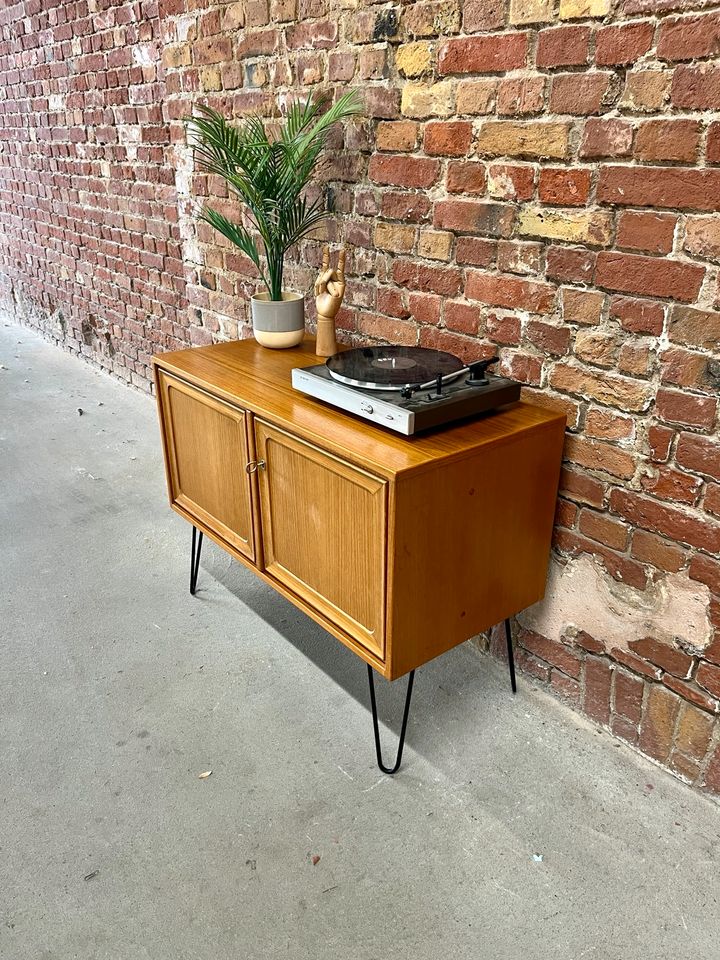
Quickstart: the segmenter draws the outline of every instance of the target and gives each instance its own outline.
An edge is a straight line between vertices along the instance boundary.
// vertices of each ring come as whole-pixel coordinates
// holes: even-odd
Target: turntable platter
[[[404,386],[428,383],[440,377],[447,377],[464,369],[463,363],[456,357],[446,352],[426,348],[388,345],[375,347],[363,347],[339,353],[327,360],[327,368],[333,378],[345,384],[371,390],[402,390]]]

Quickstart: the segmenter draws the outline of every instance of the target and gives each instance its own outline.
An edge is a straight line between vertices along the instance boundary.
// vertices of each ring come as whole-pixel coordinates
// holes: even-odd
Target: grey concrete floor
[[[154,402],[46,344],[30,331],[0,323],[0,555],[3,559],[0,624],[0,955],[4,960],[314,958],[486,958],[490,960],[619,960],[720,957],[720,809],[578,717],[523,679],[513,700],[504,668],[466,644],[418,672],[403,771],[392,779],[375,768],[365,669],[349,652],[210,543],[205,548],[197,598],[187,593],[190,529],[167,505]],[[404,685],[380,683],[387,745],[394,745]]]

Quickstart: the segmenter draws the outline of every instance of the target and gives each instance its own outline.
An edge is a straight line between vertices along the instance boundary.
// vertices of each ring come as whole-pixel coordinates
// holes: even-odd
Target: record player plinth
[[[270,352],[249,339],[155,356],[154,368],[171,507],[390,680],[401,676],[542,598],[544,590],[564,437],[564,416],[524,401],[481,417],[407,439],[323,404],[291,387],[291,369],[317,364],[313,341],[307,339],[299,348]]]

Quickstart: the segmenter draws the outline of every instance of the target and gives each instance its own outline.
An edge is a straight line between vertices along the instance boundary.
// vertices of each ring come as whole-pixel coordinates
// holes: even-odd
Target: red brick
[[[422,326],[420,332],[420,346],[450,352],[467,363],[480,359],[487,358],[493,354],[493,346],[483,342],[474,337],[470,337],[454,332],[438,328],[434,326]]]
[[[695,472],[709,476],[720,482],[720,444],[710,439],[690,433],[681,433],[676,452],[676,460],[678,465]]]
[[[359,313],[357,323],[357,329],[359,333],[372,338],[403,345],[416,345],[418,336],[416,325],[409,321],[384,317],[375,314]]]
[[[472,123],[465,121],[455,121],[449,122],[437,121],[428,123],[425,128],[423,145],[425,153],[431,156],[465,156],[469,151],[472,139]]]
[[[697,169],[685,167],[632,167],[611,165],[601,168],[598,189],[598,201],[628,206],[648,206],[694,210],[720,210],[720,169]]]
[[[632,723],[625,718],[619,715],[612,715],[610,724],[612,732],[615,736],[623,740],[634,746],[637,746],[638,734],[637,726]]]
[[[720,226],[719,217],[709,216],[688,218],[686,225],[686,234],[684,248],[691,253],[701,258],[720,261]]]
[[[452,230],[459,233],[477,233],[497,237],[509,236],[512,230],[515,213],[513,207],[496,203],[467,200],[453,200],[438,201],[435,206],[433,225],[438,228]]]
[[[641,719],[644,684],[642,680],[618,669],[615,673],[614,697],[615,711],[637,725]]]
[[[528,340],[543,351],[556,356],[565,355],[568,351],[571,337],[570,330],[567,326],[533,319],[528,321],[525,332]]]
[[[673,305],[670,315],[669,340],[710,350],[716,350],[720,344],[720,312],[709,311],[685,306]]]
[[[717,410],[717,401],[708,397],[698,397],[684,392],[665,389],[659,389],[656,398],[656,410],[660,418],[669,422],[709,429],[713,424]]]
[[[703,583],[708,586],[712,593],[720,596],[720,563],[715,559],[697,553],[691,560],[689,568],[689,576],[693,579]]]
[[[629,642],[629,648],[639,656],[680,679],[687,679],[690,675],[693,664],[693,658],[679,650],[650,637]]]
[[[549,279],[567,283],[582,283],[589,282],[594,272],[596,257],[595,253],[584,248],[573,248],[557,246],[550,246],[547,251],[547,261],[546,274]]]
[[[558,670],[552,669],[550,676],[550,686],[557,694],[572,705],[575,709],[579,708],[581,700],[581,687],[578,681],[574,680]]]
[[[591,168],[559,168],[545,167],[540,170],[539,187],[539,199],[544,203],[568,206],[581,206],[586,203],[590,192],[591,176]]]
[[[409,319],[410,313],[405,304],[402,292],[392,288],[383,287],[378,289],[377,294],[377,308],[380,313],[399,319]]]
[[[527,115],[539,113],[543,109],[544,101],[545,78],[541,76],[533,76],[529,77],[513,77],[499,81],[497,96],[497,114],[508,116]]]
[[[505,20],[503,0],[465,0],[463,8],[463,27],[465,32],[469,33],[493,30],[503,26]]]
[[[480,312],[477,306],[461,302],[453,301],[449,301],[445,303],[444,316],[445,326],[450,330],[471,335],[477,335],[479,327]]]
[[[521,201],[530,199],[534,192],[535,174],[532,167],[528,166],[492,163],[488,169],[488,193],[498,199]]]
[[[541,30],[538,36],[536,59],[538,67],[547,68],[562,66],[580,66],[586,64],[589,58],[589,46],[591,30],[588,26],[561,26],[554,28]]]
[[[692,163],[697,159],[700,141],[700,124],[698,120],[672,119],[646,120],[639,125],[635,139],[634,153],[637,158],[646,161],[675,161]]]
[[[702,479],[666,466],[659,466],[652,474],[648,473],[641,478],[641,485],[643,490],[662,501],[671,501],[693,505],[697,504],[702,488]]]
[[[442,299],[438,296],[433,294],[412,292],[409,295],[408,304],[410,313],[419,323],[436,324],[439,322],[441,313]]]
[[[720,484],[708,484],[706,490],[704,505],[704,509],[716,516],[720,516]]]
[[[555,641],[544,637],[532,631],[522,628],[519,633],[518,639],[524,648],[542,660],[550,664],[575,680],[579,679],[581,672],[581,662],[580,657],[566,646]]]
[[[297,23],[289,27],[286,32],[286,40],[288,49],[293,50],[307,48],[320,49],[335,46],[337,42],[338,30],[337,22],[329,20],[323,21],[316,20],[311,22],[307,21]]]
[[[648,443],[650,450],[650,459],[656,462],[662,462],[667,461],[669,454],[670,447],[675,435],[674,431],[670,428],[654,424],[649,427],[648,432]]]
[[[402,156],[391,156],[376,154],[371,158],[368,174],[369,178],[377,183],[416,188],[427,188],[432,186],[437,180],[440,168],[439,161],[430,159]]]
[[[457,241],[456,252],[456,259],[457,263],[484,267],[491,266],[495,259],[497,250],[497,242],[477,237],[460,236]]]
[[[666,763],[670,754],[680,702],[677,696],[662,687],[654,685],[649,689],[642,722],[639,741],[640,749],[662,763]]]
[[[583,701],[584,712],[593,719],[604,724],[608,724],[610,717],[610,696],[612,680],[612,675],[609,665],[606,660],[599,659],[592,657],[587,657],[585,663],[585,679]]]
[[[603,251],[598,254],[595,276],[595,281],[599,286],[618,291],[677,299],[688,302],[696,299],[705,275],[705,268],[697,265],[663,259]]]
[[[714,698],[720,698],[720,667],[709,663],[701,662],[698,668],[696,677],[697,683],[711,694]]]
[[[649,21],[640,21],[602,28],[597,31],[596,42],[595,61],[600,65],[610,66],[634,63],[649,50],[652,45],[654,30],[654,24]]]
[[[674,106],[687,109],[703,110],[707,109],[716,110],[720,107],[720,67],[707,63],[697,65],[682,65],[675,68],[671,89],[671,99]]]
[[[619,440],[632,438],[635,431],[634,420],[630,417],[617,414],[611,411],[598,408],[592,408],[587,413],[585,420],[585,434],[600,439]]]
[[[457,193],[480,194],[485,192],[487,180],[484,164],[472,161],[450,161],[447,168],[446,181],[448,193]]]
[[[561,114],[584,115],[599,113],[608,105],[613,74],[605,71],[595,73],[573,73],[554,76],[552,80],[549,107],[552,112]]]
[[[673,384],[713,393],[717,386],[717,378],[713,377],[710,372],[711,366],[706,355],[676,347],[671,347],[660,354],[661,368],[661,382]]]
[[[695,685],[676,678],[668,674],[664,674],[662,681],[664,685],[678,694],[684,699],[711,714],[716,714],[720,707],[720,703]]]
[[[578,514],[578,509],[576,505],[559,497],[556,505],[555,524],[572,529]]]
[[[610,502],[611,511],[639,527],[665,536],[672,540],[687,544],[711,552],[720,552],[720,525],[708,521],[678,508],[668,506],[648,497],[617,488],[611,491]]]
[[[657,54],[659,58],[671,61],[677,61],[716,56],[720,48],[720,13],[713,13],[705,15],[691,16],[665,19],[661,24],[657,46]]]
[[[501,316],[494,313],[490,313],[487,318],[487,337],[497,343],[515,345],[519,345],[521,334],[521,327],[519,319],[513,316]]]
[[[498,246],[497,266],[499,271],[515,273],[526,275],[538,275],[541,271],[541,266],[543,250],[543,245],[535,242],[500,240]]]
[[[515,69],[524,65],[526,59],[528,46],[528,33],[518,32],[475,37],[452,39],[445,42],[439,51],[438,70],[440,74],[485,73],[500,73]]]
[[[635,474],[635,459],[633,454],[614,445],[584,437],[570,435],[566,438],[565,451],[566,459],[585,468],[604,472],[620,478],[629,479]]]
[[[716,121],[711,123],[708,129],[707,144],[707,159],[708,163],[720,163],[720,121]]]
[[[450,296],[456,295],[460,292],[462,283],[462,275],[460,270],[453,268],[430,267],[420,265],[417,272],[417,285],[419,290],[433,292],[441,295]]]
[[[539,386],[542,374],[542,358],[535,355],[520,351],[510,353],[506,351],[503,357],[499,372],[517,382]]]
[[[601,653],[605,652],[605,646],[603,642],[595,638],[583,631],[578,631],[572,639],[574,644],[591,653]]]
[[[381,209],[382,216],[390,219],[414,223],[427,222],[432,205],[427,196],[421,193],[397,192],[389,191],[383,193]]]
[[[556,292],[554,287],[546,283],[524,280],[517,278],[472,271],[468,273],[466,285],[466,297],[491,305],[529,311],[533,313],[549,313],[552,309]]]
[[[629,536],[628,527],[605,514],[601,514],[589,509],[583,509],[580,513],[578,527],[581,533],[616,550],[622,551],[626,548]]]
[[[623,297],[612,297],[610,301],[610,316],[620,321],[621,326],[629,332],[640,334],[644,333],[656,336],[660,335],[663,329],[665,308],[663,304],[648,300],[641,300]]]
[[[586,121],[579,153],[582,158],[617,157],[629,156],[632,150],[633,134],[632,124],[625,120],[619,119],[601,119],[592,118]]]
[[[670,214],[660,214],[651,212],[622,211],[618,223],[617,246],[656,253],[667,253],[672,250],[675,229],[678,218]]]

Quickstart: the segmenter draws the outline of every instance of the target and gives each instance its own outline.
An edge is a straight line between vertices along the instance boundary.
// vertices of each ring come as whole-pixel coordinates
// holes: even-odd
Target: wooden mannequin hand
[[[344,248],[339,253],[337,270],[330,268],[330,251],[327,245],[323,248],[323,259],[321,271],[315,284],[314,290],[316,297],[316,307],[318,316],[328,319],[333,319],[339,311],[345,291],[345,265],[346,253]]]

